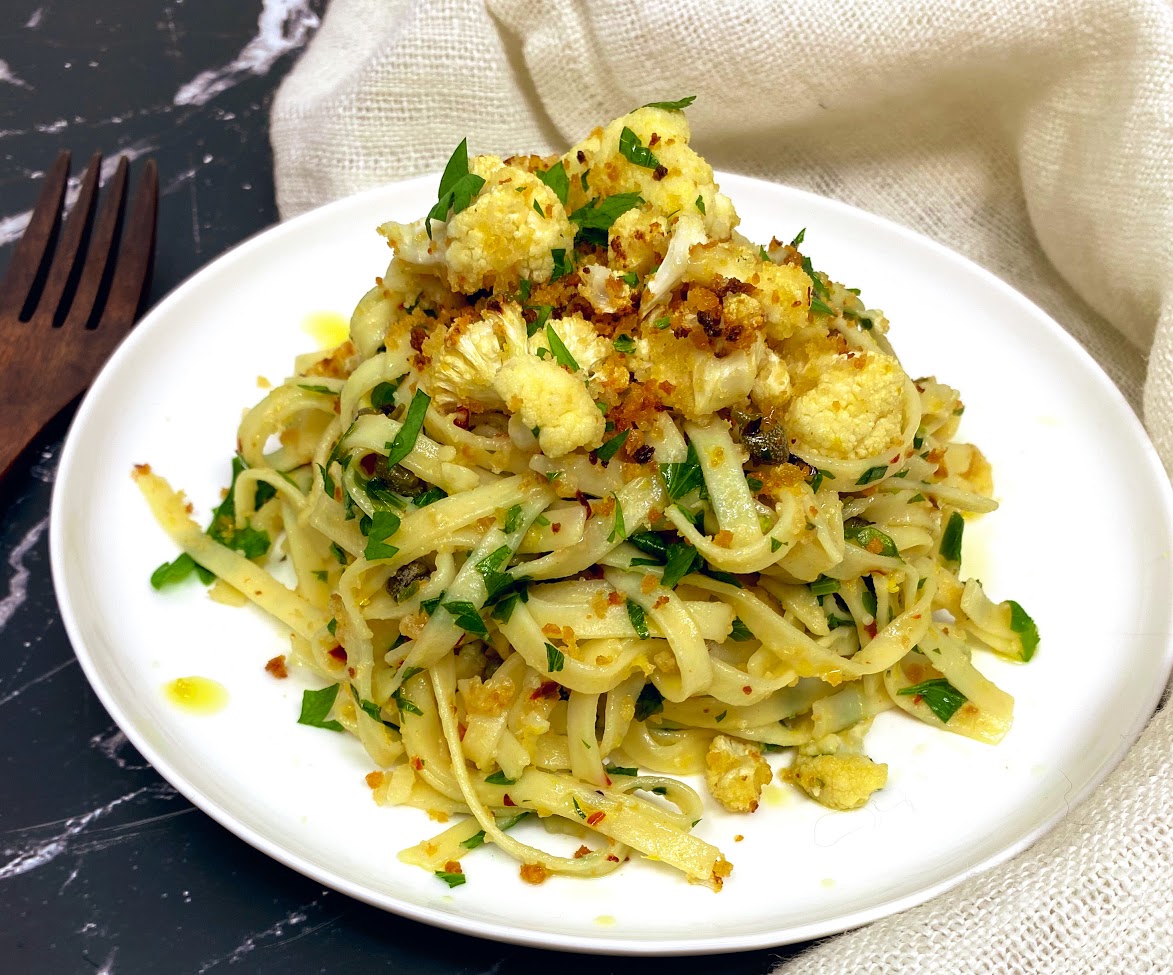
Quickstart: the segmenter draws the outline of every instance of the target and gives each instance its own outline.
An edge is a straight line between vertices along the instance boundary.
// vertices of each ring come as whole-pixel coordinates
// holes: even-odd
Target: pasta
[[[780,751],[792,760],[778,775],[830,809],[857,808],[887,782],[887,767],[867,758],[864,738],[876,715],[894,707],[939,729],[997,743],[1010,725],[1013,701],[973,666],[974,648],[1029,661],[1039,643],[1036,625],[1015,601],[995,602],[960,571],[965,519],[995,510],[990,469],[978,447],[955,440],[963,407],[956,389],[905,374],[888,340],[888,320],[853,291],[813,268],[801,232],[789,243],[753,244],[737,232],[737,213],[689,142],[685,100],[648,105],[596,131],[561,157],[469,158],[463,142],[451,159],[428,217],[380,227],[394,256],[353,314],[348,342],[298,358],[293,375],[243,416],[231,487],[206,531],[193,522],[184,498],[144,464],[133,474],[156,517],[185,554],[155,571],[157,589],[195,573],[246,596],[290,629],[288,661],[325,685],[304,695],[300,722],[356,737],[375,768],[367,778],[375,801],[465,817],[400,855],[454,887],[466,880],[462,860],[486,842],[518,860],[523,880],[608,874],[634,855],[662,860],[690,881],[719,889],[733,866],[693,830],[706,802],[681,776],[703,776],[710,797],[732,812],[752,814],[774,773],[765,755]],[[551,853],[510,830],[527,816],[583,842],[572,856]],[[294,576],[289,587],[269,571],[280,563]]]

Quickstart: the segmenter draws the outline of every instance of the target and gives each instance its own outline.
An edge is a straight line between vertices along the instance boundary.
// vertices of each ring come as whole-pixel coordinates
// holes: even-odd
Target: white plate
[[[1042,634],[1041,650],[1029,667],[983,657],[979,666],[1017,699],[1015,727],[998,748],[937,732],[895,711],[880,716],[869,739],[869,753],[890,766],[889,785],[860,812],[831,813],[783,785],[768,785],[762,807],[750,818],[709,811],[697,830],[727,853],[736,868],[720,894],[688,884],[667,869],[643,860],[592,882],[554,878],[537,888],[519,881],[517,865],[486,846],[464,860],[469,883],[452,891],[423,871],[398,863],[397,852],[442,828],[417,810],[376,808],[362,777],[371,768],[355,740],[295,724],[303,680],[274,681],[262,664],[288,646],[280,630],[258,612],[215,604],[197,584],[157,595],[147,584],[152,568],[176,555],[128,476],[143,461],[187,491],[204,519],[226,481],[241,409],[259,399],[258,375],[279,381],[313,341],[300,327],[309,314],[326,310],[348,313],[389,257],[373,227],[386,218],[415,218],[434,201],[435,177],[351,197],[272,229],[217,260],[170,295],[140,324],[97,380],[77,416],[63,454],[53,503],[51,544],[54,578],[66,627],[91,685],[135,746],[189,799],[246,841],[306,875],[359,899],[428,923],[501,940],[592,952],[673,954],[748,949],[825,936],[918,903],[1029,846],[1117,764],[1153,710],[1171,665],[1170,488],[1143,430],[1114,386],[1057,324],[991,275],[922,237],[852,208],[784,187],[724,174],[721,179],[755,240],[792,236],[803,226],[814,263],[854,287],[893,321],[891,338],[911,375],[932,374],[960,388],[968,406],[961,434],[981,445],[993,463],[1001,508],[966,531],[965,565],[995,599],[1016,598],[1034,615]],[[230,704],[216,716],[197,717],[176,710],[160,693],[163,683],[188,674],[214,678],[230,690]]]

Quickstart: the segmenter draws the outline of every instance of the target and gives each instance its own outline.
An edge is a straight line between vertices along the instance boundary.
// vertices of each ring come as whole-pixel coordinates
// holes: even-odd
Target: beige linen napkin
[[[699,95],[689,112],[694,144],[715,166],[810,189],[906,224],[983,264],[1041,305],[1084,344],[1139,410],[1168,470],[1173,471],[1173,7],[1168,0],[808,0],[804,4],[754,0],[588,3],[571,0],[332,0],[319,33],[278,94],[271,117],[278,204],[285,217],[373,185],[438,169],[465,135],[473,152],[561,151],[596,125],[650,100]],[[1173,714],[1163,711],[1106,784],[1031,852],[925,905],[816,947],[784,966],[785,975],[821,972],[1173,972]]]

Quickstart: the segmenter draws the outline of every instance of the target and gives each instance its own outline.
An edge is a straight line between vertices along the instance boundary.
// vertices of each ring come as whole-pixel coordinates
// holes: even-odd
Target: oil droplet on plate
[[[829,877],[821,879],[821,887],[828,889],[835,887],[835,880]]]
[[[168,700],[179,708],[190,713],[204,715],[216,713],[226,706],[229,696],[227,690],[219,683],[208,678],[196,676],[178,678],[164,685],[164,693]]]
[[[303,322],[303,330],[313,337],[322,349],[332,349],[348,339],[349,335],[349,322],[344,316],[336,312],[319,311],[309,314]]]
[[[787,805],[791,796],[790,791],[779,785],[770,784],[763,787],[762,800],[766,806],[777,808]]]
[[[595,918],[595,924],[606,927],[612,927],[616,925],[616,920],[614,916],[608,915],[600,915]]]

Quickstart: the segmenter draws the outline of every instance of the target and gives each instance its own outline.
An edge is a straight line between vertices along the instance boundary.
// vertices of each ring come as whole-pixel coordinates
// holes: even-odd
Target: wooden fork
[[[83,392],[137,319],[142,300],[149,288],[156,238],[158,175],[153,159],[147,162],[140,177],[128,217],[124,219],[128,158],[121,157],[94,219],[102,156],[95,154],[82,176],[76,202],[62,223],[61,212],[70,170],[70,154],[65,150],[56,159],[0,287],[0,477],[4,476],[33,438],[57,413]]]

